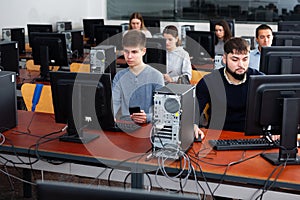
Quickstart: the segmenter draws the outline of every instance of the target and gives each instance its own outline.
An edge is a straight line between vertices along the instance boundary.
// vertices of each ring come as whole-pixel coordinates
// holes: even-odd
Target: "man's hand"
[[[138,113],[134,113],[131,115],[130,116],[133,121],[137,123],[147,123],[147,116],[145,112],[143,111],[145,110],[140,110],[142,111]]]
[[[194,128],[195,138],[198,139],[198,137],[201,137],[202,140],[205,136],[203,132],[198,126],[199,125],[194,124]]]

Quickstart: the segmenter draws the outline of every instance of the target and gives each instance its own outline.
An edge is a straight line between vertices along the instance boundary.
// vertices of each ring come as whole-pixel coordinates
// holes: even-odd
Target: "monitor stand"
[[[60,136],[59,140],[62,141],[67,142],[80,143],[85,144],[90,142],[95,139],[99,137],[99,135],[97,134],[88,133],[81,129],[77,131],[74,123],[72,119],[70,123],[70,121],[68,121],[68,127],[66,131],[67,131],[67,133],[61,136]]]
[[[300,156],[297,155],[298,150],[297,145],[297,136],[299,127],[298,126],[300,117],[300,113],[296,112],[300,109],[300,98],[283,98],[282,127],[280,139],[279,153],[265,153],[260,155],[269,162],[274,165],[300,165]]]
[[[87,133],[86,131],[81,120],[82,115],[81,110],[82,112],[81,99],[82,94],[81,91],[81,87],[72,88],[69,88],[68,90],[69,92],[66,94],[66,98],[71,99],[73,100],[68,102],[73,102],[68,106],[67,111],[68,109],[67,118],[67,124],[68,126],[66,130],[67,133],[59,137],[60,141],[69,142],[80,143],[84,143],[82,144],[88,143],[95,139],[99,137],[99,134],[97,134]],[[70,91],[77,90],[77,91],[74,95],[76,95],[77,96],[73,96],[74,93]],[[75,109],[74,110],[71,104],[74,104]],[[75,122],[76,121],[78,126],[76,127]]]

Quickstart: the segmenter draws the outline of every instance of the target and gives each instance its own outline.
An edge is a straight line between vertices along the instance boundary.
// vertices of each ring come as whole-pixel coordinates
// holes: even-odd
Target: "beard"
[[[248,70],[247,70],[243,73],[242,74],[238,74],[230,69],[228,66],[227,62],[226,65],[226,67],[225,68],[228,73],[235,79],[240,81],[243,80]]]

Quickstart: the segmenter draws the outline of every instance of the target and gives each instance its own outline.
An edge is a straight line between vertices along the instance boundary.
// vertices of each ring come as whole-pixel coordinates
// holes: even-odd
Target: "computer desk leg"
[[[144,173],[132,173],[131,176],[131,186],[132,188],[143,189],[144,183]]]
[[[23,185],[23,195],[25,198],[29,198],[32,197],[32,186],[29,184],[24,182]],[[24,167],[23,172],[23,179],[27,181],[32,182],[32,174],[30,169],[25,169]]]

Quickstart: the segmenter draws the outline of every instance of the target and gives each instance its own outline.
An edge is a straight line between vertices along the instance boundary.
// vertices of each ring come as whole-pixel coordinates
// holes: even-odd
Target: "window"
[[[182,21],[187,20],[191,21],[196,20],[208,20],[214,18],[233,18],[237,21],[273,22],[276,22],[280,20],[300,20],[300,15],[297,10],[300,12],[300,4],[297,8],[298,1],[296,0],[283,1],[275,0],[263,0],[265,1],[257,0],[256,1],[250,0],[230,0],[228,1],[220,0],[150,0],[107,0],[107,18],[110,20],[128,20],[131,13],[139,11],[144,17],[155,17],[162,20],[175,21]]]

